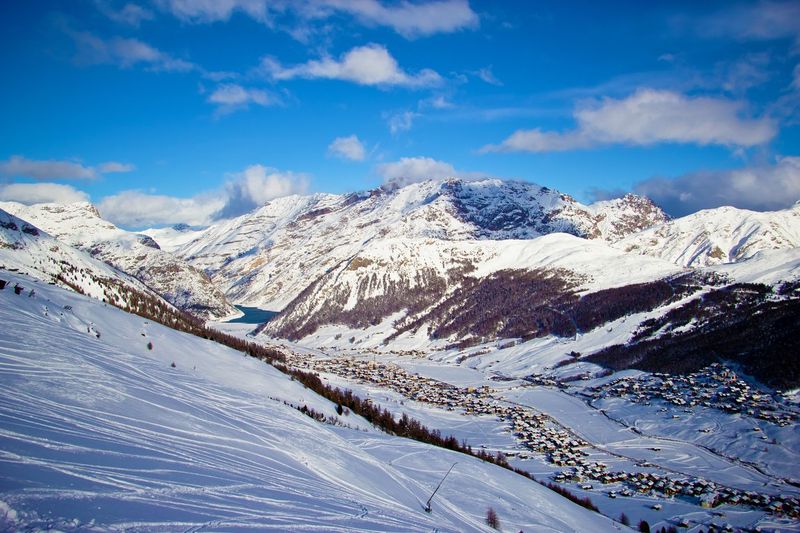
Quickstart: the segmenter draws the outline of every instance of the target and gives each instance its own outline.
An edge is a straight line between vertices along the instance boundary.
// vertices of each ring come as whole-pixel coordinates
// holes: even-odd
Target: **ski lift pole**
[[[448,476],[454,467],[459,462],[455,462],[450,468],[435,489],[426,503],[424,510],[429,513],[431,512],[431,502],[433,498]]]

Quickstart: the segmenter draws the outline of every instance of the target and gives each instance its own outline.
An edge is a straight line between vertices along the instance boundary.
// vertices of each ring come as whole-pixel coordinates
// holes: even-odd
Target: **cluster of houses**
[[[744,491],[733,488],[720,486],[710,481],[699,478],[679,477],[674,475],[666,476],[656,472],[644,471],[629,473],[620,471],[609,472],[606,465],[596,462],[588,465],[584,464],[557,473],[552,477],[555,481],[563,483],[571,482],[576,483],[584,490],[591,490],[595,488],[589,481],[594,481],[606,485],[612,485],[616,488],[605,492],[610,499],[619,496],[631,497],[636,493],[651,495],[662,495],[668,497],[681,496],[697,500],[702,507],[709,508],[724,504],[737,505],[747,505],[794,518],[800,517],[800,501],[796,497],[788,495],[773,495],[761,494],[754,491]]]
[[[466,415],[491,415],[510,424],[514,436],[523,447],[543,455],[546,460],[555,466],[572,468],[554,474],[553,479],[558,482],[577,482],[583,490],[594,490],[593,482],[620,487],[606,492],[608,497],[629,496],[639,493],[669,497],[679,495],[697,499],[705,507],[729,504],[749,505],[796,518],[800,517],[800,500],[789,496],[773,496],[723,487],[703,479],[684,476],[667,476],[648,471],[628,472],[611,472],[605,464],[590,460],[585,448],[591,446],[560,425],[548,415],[528,408],[499,401],[491,395],[492,391],[488,386],[461,388],[433,379],[410,373],[396,365],[380,363],[373,360],[350,358],[321,359],[291,354],[288,361],[295,366],[313,371],[334,374],[356,381],[371,383],[393,390],[410,399],[440,406],[451,411],[460,410]],[[655,378],[688,385],[688,390],[693,387],[713,389],[712,382],[725,383],[717,387],[741,392],[746,385],[725,368],[714,366],[701,373],[684,378],[674,378],[659,374]],[[635,390],[633,380],[615,381],[616,391]],[[505,455],[527,458],[527,453],[511,451]],[[666,387],[661,390],[663,399],[674,395]],[[641,467],[656,466],[642,462]]]
[[[718,409],[730,413],[739,413],[782,426],[791,425],[796,419],[796,415],[787,409],[770,395],[753,389],[732,370],[717,362],[697,372],[686,376],[677,376],[659,373],[642,375],[637,377],[623,377],[601,387],[592,388],[588,391],[594,400],[608,395],[622,397],[636,403],[648,404],[654,400],[660,400],[684,408],[699,406]]]
[[[410,399],[440,406],[451,411],[458,409],[466,415],[491,415],[510,424],[515,436],[521,444],[531,450],[545,454],[551,454],[565,465],[582,464],[586,455],[583,450],[588,444],[556,423],[551,417],[532,409],[500,402],[491,395],[492,390],[488,386],[461,388],[433,379],[410,373],[397,365],[380,363],[373,360],[350,358],[317,359],[305,357],[290,356],[290,361],[293,365],[319,372],[331,373],[353,380],[372,383],[397,392]]]

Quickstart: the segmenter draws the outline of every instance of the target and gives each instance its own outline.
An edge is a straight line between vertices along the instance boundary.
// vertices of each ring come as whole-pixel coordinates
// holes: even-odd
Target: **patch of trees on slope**
[[[652,372],[678,373],[682,374],[694,372],[714,362],[731,361],[740,365],[743,371],[773,388],[786,389],[800,386],[800,299],[797,295],[798,283],[785,283],[776,289],[762,284],[736,284],[712,290],[670,311],[659,318],[644,321],[629,343],[610,346],[589,356],[587,360],[615,370],[634,368]]]
[[[550,335],[568,337],[588,331],[628,314],[647,311],[680,299],[698,290],[710,281],[689,274],[673,278],[603,290],[580,296],[576,293],[580,280],[571,272],[561,269],[510,269],[499,271],[485,278],[469,276],[470,269],[464,267],[449,271],[446,279],[429,270],[421,271],[414,285],[405,280],[385,282],[386,292],[379,297],[357,298],[358,303],[350,309],[344,309],[351,293],[345,291],[329,294],[321,305],[309,305],[321,296],[316,291],[323,278],[313,283],[291,303],[271,325],[270,334],[296,341],[312,334],[324,325],[339,324],[354,329],[362,329],[379,323],[396,312],[405,310],[406,316],[394,324],[395,331],[385,339],[386,344],[404,332],[415,331],[427,326],[430,339],[452,339],[455,345],[464,347],[495,338],[521,338],[525,340]],[[359,281],[365,286],[375,285],[375,280],[367,278]],[[458,287],[448,294],[447,287]]]
[[[425,314],[406,324],[400,326],[390,340],[406,331],[413,331],[427,324],[431,338],[453,338],[457,346],[464,347],[494,338],[520,338],[524,340],[551,335],[568,337],[587,332],[604,324],[632,313],[650,311],[699,290],[705,281],[689,275],[602,290],[580,296],[576,294],[577,281],[568,271],[552,270],[503,270],[485,279],[465,278],[464,283],[447,298]]]

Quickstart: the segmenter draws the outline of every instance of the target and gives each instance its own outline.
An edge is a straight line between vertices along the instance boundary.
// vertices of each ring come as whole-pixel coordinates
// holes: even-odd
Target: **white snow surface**
[[[800,246],[800,203],[791,208],[772,212],[758,212],[730,207],[723,207],[699,211],[690,215],[661,224],[631,235],[615,243],[617,247],[628,252],[654,256],[685,266],[704,266],[737,262],[751,257],[760,251],[788,249]]]
[[[800,248],[791,248],[783,250],[763,250],[757,252],[747,259],[737,262],[706,267],[706,270],[719,273],[737,282],[752,283],[760,283],[770,285],[775,285],[781,282],[797,280],[800,276]]]
[[[177,332],[62,289],[39,282],[36,297],[17,296],[7,287],[0,295],[0,439],[0,529],[8,530],[155,531],[489,531],[484,519],[487,508],[493,506],[508,531],[614,531],[626,528],[577,506],[537,484],[511,472],[456,453],[379,433],[353,414],[337,418],[361,430],[319,423],[285,404],[306,405],[335,418],[334,406],[268,365],[217,344]],[[433,502],[433,513],[425,513],[421,507],[449,467],[458,462]],[[0,271],[1,279],[30,286],[35,281],[22,274]],[[100,338],[87,333],[87,327],[103,333]]]
[[[277,332],[285,323],[303,323],[315,319],[315,314],[325,314],[331,302],[347,296],[346,309],[352,309],[363,300],[396,293],[398,286],[410,290],[436,279],[448,286],[442,301],[460,284],[462,276],[483,279],[503,270],[538,270],[553,272],[574,282],[579,293],[655,280],[681,273],[684,269],[666,261],[624,253],[598,242],[563,233],[555,233],[528,240],[447,241],[432,239],[384,239],[370,244],[349,260],[330,269],[287,310],[267,324],[265,333]],[[407,317],[403,313],[383,322],[370,342],[377,344],[395,332],[394,323]],[[363,337],[369,332],[360,331],[353,334]],[[469,266],[462,275],[459,269]],[[437,343],[446,343],[444,338]]]
[[[152,237],[156,241],[161,249],[171,253],[175,252],[188,243],[198,238],[205,233],[206,229],[194,229],[186,227],[180,227],[180,225],[171,227],[146,229],[138,233]]]

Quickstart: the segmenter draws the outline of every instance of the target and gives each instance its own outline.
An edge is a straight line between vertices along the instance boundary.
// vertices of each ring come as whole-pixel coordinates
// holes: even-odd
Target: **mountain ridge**
[[[559,192],[530,183],[493,180],[470,181],[451,179],[424,181],[397,188],[383,187],[364,192],[341,195],[323,194],[278,198],[245,215],[212,225],[195,239],[178,248],[176,253],[208,273],[234,302],[278,310],[287,305],[313,281],[341,262],[354,256],[374,241],[396,238],[414,238],[447,241],[483,241],[530,239],[555,232],[565,232],[585,238],[616,240],[632,232],[666,220],[666,215],[647,200],[633,196],[586,206]]]
[[[94,205],[84,202],[72,204],[37,204],[29,206],[12,202],[0,202],[0,208],[36,225],[66,244],[82,249],[93,256],[138,279],[177,307],[204,318],[223,318],[237,316],[241,314],[213,284],[205,274],[178,257],[161,250],[155,240],[144,234],[128,232],[101,218],[100,213]]]

